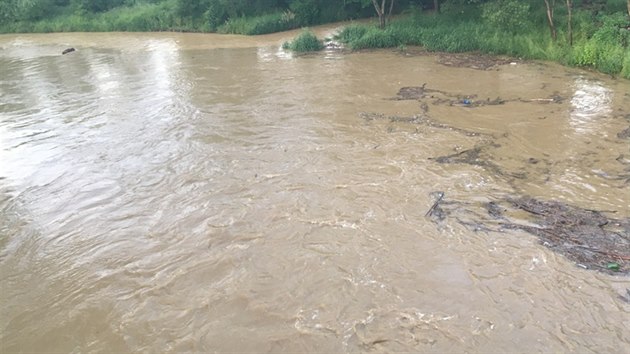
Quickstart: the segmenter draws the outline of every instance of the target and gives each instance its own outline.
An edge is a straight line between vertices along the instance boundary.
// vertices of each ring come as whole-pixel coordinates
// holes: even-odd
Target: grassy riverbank
[[[574,0],[570,32],[568,22],[568,10],[563,1],[556,4],[554,11],[556,39],[551,38],[545,6],[538,0],[443,0],[440,13],[422,11],[420,7],[433,4],[430,0],[400,0],[395,3],[402,15],[382,29],[369,24],[355,24],[343,29],[338,39],[352,49],[421,46],[431,51],[457,52],[474,51],[529,59],[550,60],[567,65],[592,68],[605,73],[630,79],[630,6],[626,0]],[[370,1],[348,0],[341,3],[330,0],[245,0],[239,1],[209,0],[35,0],[27,2],[16,0],[4,0],[0,5],[0,33],[51,32],[167,31],[233,33],[252,35],[283,31],[304,26],[366,16],[373,13]],[[297,51],[316,49],[318,42],[303,36],[286,45]]]
[[[0,27],[0,33],[41,33],[64,32],[102,32],[123,31],[136,32],[159,31],[202,31],[203,27],[190,21],[178,19],[175,13],[175,4],[172,0],[159,3],[141,3],[131,7],[117,7],[105,12],[94,13],[78,10],[62,9],[52,15],[35,20],[24,20],[2,23]]]
[[[256,35],[284,31],[301,27],[366,17],[373,15],[372,3],[362,3],[358,0],[346,0],[342,2],[335,0],[27,0],[0,0],[0,33],[43,33],[56,32],[165,31],[210,32]],[[408,6],[410,0],[398,0],[401,8]]]
[[[160,31],[222,33],[250,35],[257,35],[285,31],[301,27],[290,14],[278,12],[252,17],[237,17],[227,20],[220,25],[214,26],[206,21],[180,17],[175,14],[172,1],[154,4],[147,3],[131,7],[118,8],[102,13],[92,14],[86,13],[82,14],[70,13],[36,21],[18,21],[0,25],[0,33],[42,33],[65,32],[112,32],[116,31],[137,32],[156,32]]]
[[[556,61],[565,65],[592,68],[605,73],[630,79],[630,21],[627,15],[620,13],[595,16],[586,12],[574,13],[573,30],[573,45],[569,43],[565,14],[558,14],[557,40],[553,40],[544,23],[544,15],[530,17],[543,20],[534,21],[523,18],[523,23],[510,29],[498,27],[486,20],[480,10],[472,7],[464,13],[458,13],[447,10],[441,14],[416,13],[403,19],[394,21],[383,30],[373,25],[357,24],[346,27],[339,35],[337,39],[353,50],[372,48],[387,48],[411,46],[421,46],[430,51],[455,52],[463,52],[476,51],[489,54],[506,55],[520,58]]]

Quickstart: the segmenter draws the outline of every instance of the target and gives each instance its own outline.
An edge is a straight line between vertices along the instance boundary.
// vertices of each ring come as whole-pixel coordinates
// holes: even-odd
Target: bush
[[[315,23],[319,15],[319,8],[317,2],[314,0],[294,0],[290,5],[290,10],[295,14],[295,18],[298,25],[301,26],[311,25],[311,24]]]
[[[607,46],[602,49],[599,55],[595,66],[597,70],[608,74],[615,75],[621,72],[623,68],[624,56],[624,51],[622,48],[614,46]]]
[[[158,31],[167,30],[173,27],[175,22],[175,17],[174,12],[170,4],[166,2],[158,4],[140,4],[130,8],[118,8],[103,14],[94,20],[95,27],[101,27],[97,25],[100,20],[108,31],[116,30],[127,31]]]
[[[529,4],[515,0],[496,0],[482,5],[482,18],[490,25],[502,30],[514,33],[522,31],[527,27],[529,14]]]
[[[598,43],[614,45],[619,45],[627,47],[630,41],[630,30],[622,29],[630,25],[630,20],[627,19],[627,15],[621,13],[617,13],[609,16],[603,16],[601,19],[603,22],[602,26],[593,34],[592,39]]]
[[[123,0],[75,0],[79,5],[80,8],[86,11],[95,13],[102,12],[106,11],[123,4]]]
[[[450,17],[450,18],[458,20],[470,20],[479,19],[481,16],[481,8],[480,4],[484,1],[480,0],[448,0],[441,5],[442,16]]]
[[[591,38],[587,38],[575,46],[572,50],[572,54],[569,60],[569,64],[584,67],[592,67],[602,72],[614,75],[619,74],[626,78],[630,69],[628,63],[628,49],[630,42],[630,32],[621,28],[630,25],[625,15],[618,13],[612,15],[608,15],[601,17],[603,23],[593,34]]]
[[[606,0],[606,4],[605,8],[609,13],[620,12],[626,12],[627,14],[627,4],[626,0]]]
[[[291,50],[297,52],[307,52],[318,51],[324,48],[322,43],[312,32],[305,28],[292,42],[283,44],[283,48]]]
[[[231,18],[218,28],[218,33],[230,33],[234,34],[257,35],[285,31],[298,27],[296,23],[295,18],[290,12],[278,12],[276,13],[253,17],[249,17]]]
[[[592,37],[597,30],[598,26],[592,15],[589,11],[581,10],[576,10],[573,15],[574,27],[574,41],[586,40]]]
[[[211,32],[215,32],[219,27],[222,24],[227,20],[227,12],[223,4],[215,1],[211,1],[208,8],[204,13],[203,17],[205,22],[206,29]]]

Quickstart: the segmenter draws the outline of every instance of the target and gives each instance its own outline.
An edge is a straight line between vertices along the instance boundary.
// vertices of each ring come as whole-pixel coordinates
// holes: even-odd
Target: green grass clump
[[[393,31],[389,30],[382,30],[378,28],[374,27],[369,27],[361,37],[349,43],[352,49],[379,48],[385,48],[396,47],[402,44]]]
[[[296,52],[307,52],[318,51],[324,48],[322,43],[312,32],[305,28],[293,41],[283,44],[283,49],[289,49]]]
[[[339,34],[335,36],[335,40],[336,39],[344,43],[350,43],[355,41],[361,38],[369,29],[369,27],[365,25],[352,24],[343,28]]]

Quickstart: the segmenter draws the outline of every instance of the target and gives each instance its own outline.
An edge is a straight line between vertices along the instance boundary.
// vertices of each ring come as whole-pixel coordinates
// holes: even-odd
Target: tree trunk
[[[434,9],[435,13],[440,13],[440,5],[439,0],[434,0]]]
[[[554,23],[554,13],[553,15],[554,10],[555,0],[551,0],[552,2],[548,0],[544,0],[546,6],[547,12],[546,10],[548,23],[549,26],[552,38],[554,41],[558,38],[557,37],[556,31]]]
[[[569,45],[572,46],[573,42],[572,23],[572,9],[573,5],[572,0],[566,0],[566,4],[568,13],[568,19],[567,21],[568,29]],[[630,0],[628,0],[629,2],[630,4]]]
[[[627,1],[628,14],[630,17],[630,0]]]
[[[386,25],[391,15],[394,6],[395,0],[390,0],[389,12],[387,14],[386,10],[386,6],[387,0],[381,0],[380,6],[377,0],[372,0],[372,3],[376,11],[379,18],[379,25],[381,29],[385,28]]]
[[[387,17],[387,22],[390,22],[391,18],[391,16],[394,6],[395,0],[390,0],[390,4],[389,11]]]
[[[372,2],[379,18],[379,26],[381,29],[385,27],[384,9],[385,3],[386,0],[382,0],[382,3],[380,7],[377,1],[378,0],[372,0]]]

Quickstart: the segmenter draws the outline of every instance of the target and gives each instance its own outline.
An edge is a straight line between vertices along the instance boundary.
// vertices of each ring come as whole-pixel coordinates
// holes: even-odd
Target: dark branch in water
[[[425,217],[431,216],[431,215],[435,209],[442,200],[444,196],[444,192],[440,192],[437,192],[438,198],[434,203],[432,206],[425,215]]]

